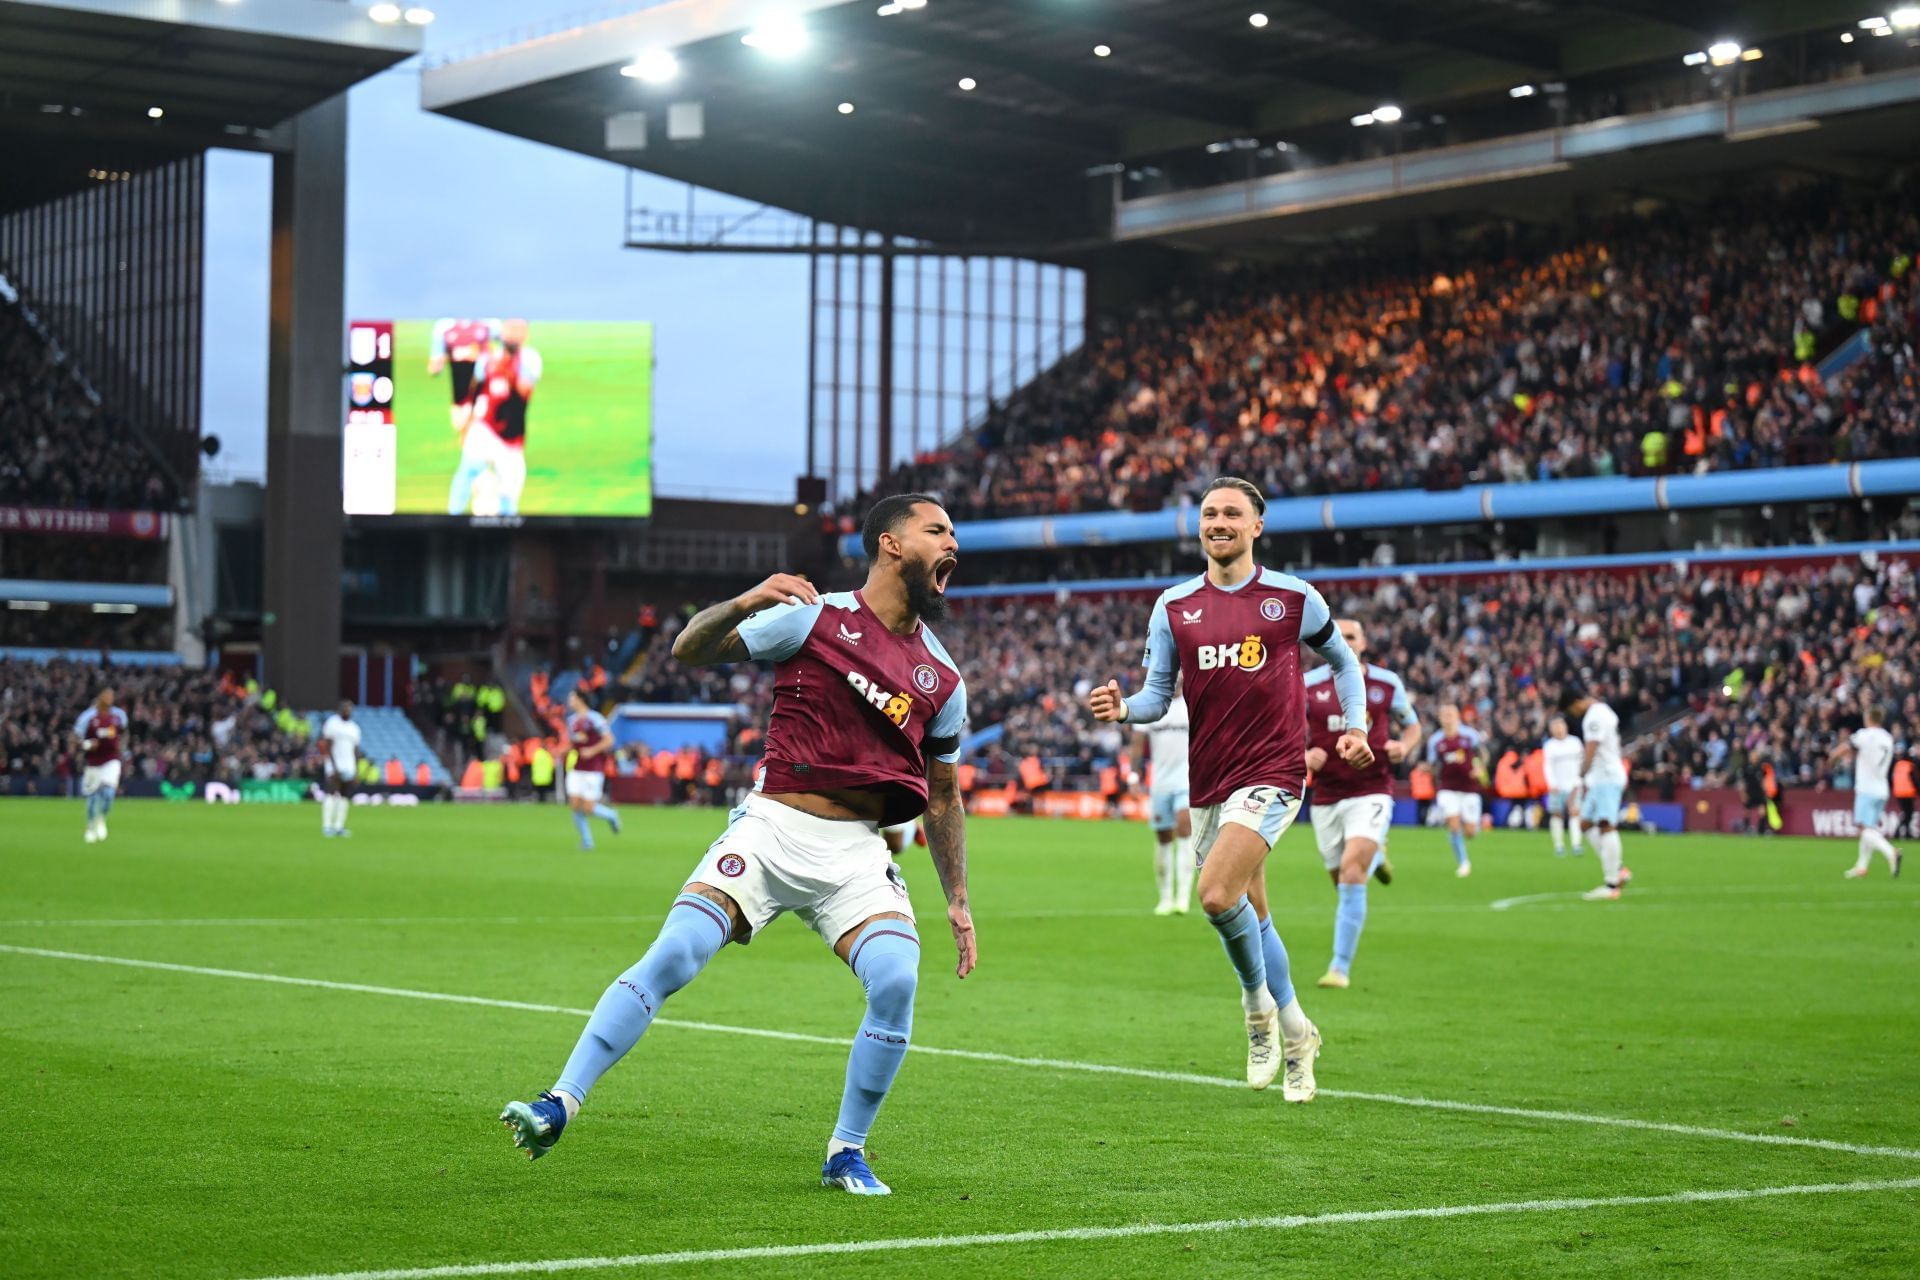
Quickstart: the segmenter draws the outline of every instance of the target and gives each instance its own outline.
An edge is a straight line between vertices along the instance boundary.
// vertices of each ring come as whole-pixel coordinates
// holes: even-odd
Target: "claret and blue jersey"
[[[1144,689],[1126,699],[1129,721],[1144,724],[1160,718],[1172,700],[1176,675],[1182,676],[1191,720],[1189,771],[1191,802],[1196,807],[1218,804],[1239,788],[1273,784],[1299,796],[1304,786],[1305,721],[1298,645],[1308,643],[1329,662],[1347,728],[1366,732],[1366,687],[1361,666],[1333,625],[1329,609],[1318,591],[1296,576],[1260,568],[1234,588],[1220,587],[1203,574],[1163,592],[1153,607],[1143,663],[1146,674]]]
[[[956,663],[934,633],[921,622],[907,636],[889,632],[857,591],[824,594],[814,605],[783,604],[751,615],[736,628],[751,657],[775,662],[775,699],[768,729],[760,789],[774,794],[854,788],[876,790],[887,798],[883,823],[895,824],[920,815],[927,805],[927,759],[956,764],[967,711],[966,691]]]

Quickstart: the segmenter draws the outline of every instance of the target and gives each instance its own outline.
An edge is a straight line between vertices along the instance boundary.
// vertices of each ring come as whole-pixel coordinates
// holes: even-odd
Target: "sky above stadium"
[[[650,254],[622,249],[623,175],[621,168],[426,113],[419,106],[418,60],[367,81],[350,92],[347,306],[350,318],[431,318],[446,315],[522,315],[537,320],[651,321],[656,325],[655,471],[658,493],[789,501],[803,463],[806,391],[807,280],[804,259]],[[212,469],[244,479],[264,475],[270,161],[262,155],[216,151],[209,161],[207,341],[204,429],[224,442]],[[426,39],[427,55],[582,9],[581,0],[441,0]],[[637,173],[635,204],[684,208],[686,187]],[[701,209],[746,206],[703,191]]]

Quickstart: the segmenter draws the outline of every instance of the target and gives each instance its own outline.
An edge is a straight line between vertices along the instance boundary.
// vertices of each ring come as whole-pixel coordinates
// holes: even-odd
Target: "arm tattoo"
[[[924,820],[929,852],[947,899],[951,904],[965,904],[967,900],[967,877],[963,803],[959,794],[957,765],[932,761],[929,770],[929,801]]]
[[[734,600],[727,600],[701,611],[690,620],[675,639],[673,646],[674,658],[687,665],[698,666],[747,661],[750,657],[745,644],[737,632],[737,624],[747,615]]]

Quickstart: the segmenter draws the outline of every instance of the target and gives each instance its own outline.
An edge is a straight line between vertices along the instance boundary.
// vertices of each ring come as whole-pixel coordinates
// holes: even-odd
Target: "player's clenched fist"
[[[1357,770],[1365,770],[1373,764],[1374,756],[1365,733],[1349,729],[1336,742],[1336,752],[1343,761]]]
[[[756,587],[736,598],[737,606],[749,613],[785,603],[812,605],[819,601],[819,593],[808,580],[798,575],[779,573],[771,576]]]
[[[1104,685],[1095,687],[1088,695],[1088,707],[1097,720],[1106,722],[1121,721],[1127,718],[1128,713],[1117,680],[1110,680]]]

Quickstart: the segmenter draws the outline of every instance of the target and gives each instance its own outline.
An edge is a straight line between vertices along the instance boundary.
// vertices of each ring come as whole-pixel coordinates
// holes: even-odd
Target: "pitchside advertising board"
[[[491,317],[444,317],[431,320],[354,320],[348,327],[347,413],[343,441],[343,510],[351,516],[454,520],[477,525],[513,526],[528,520],[629,520],[651,516],[651,401],[654,329],[650,323],[582,323]]]

